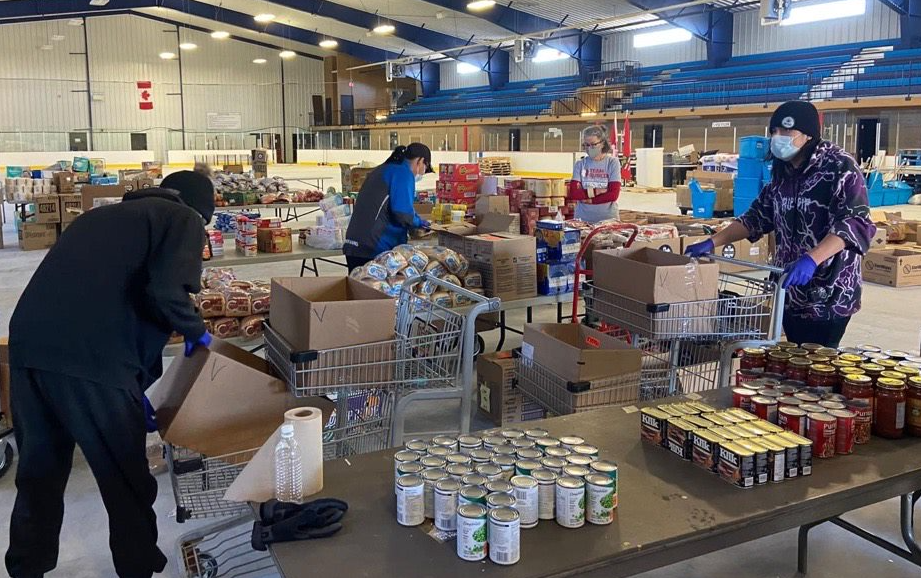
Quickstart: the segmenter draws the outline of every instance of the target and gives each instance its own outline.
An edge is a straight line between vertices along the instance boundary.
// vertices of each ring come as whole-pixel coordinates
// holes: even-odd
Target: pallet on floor
[[[671,187],[657,187],[635,186],[628,186],[623,189],[625,192],[647,194],[654,194],[675,193],[675,189]]]

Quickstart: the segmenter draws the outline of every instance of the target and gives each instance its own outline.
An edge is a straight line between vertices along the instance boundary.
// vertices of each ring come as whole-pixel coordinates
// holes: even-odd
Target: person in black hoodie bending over
[[[56,567],[64,509],[63,496],[70,472],[75,445],[79,445],[96,479],[109,519],[109,541],[116,572],[120,578],[147,578],[164,569],[167,559],[158,548],[156,518],[153,507],[158,487],[147,465],[144,392],[162,373],[162,351],[174,329],[185,338],[187,356],[197,345],[209,346],[211,339],[189,295],[200,291],[204,227],[214,212],[213,183],[203,175],[185,171],[167,176],[160,187],[127,193],[121,203],[94,209],[74,220],[40,264],[18,303],[10,323],[11,404],[16,420],[15,436],[20,456],[16,477],[17,495],[10,521],[10,544],[5,561],[12,578],[38,578]]]

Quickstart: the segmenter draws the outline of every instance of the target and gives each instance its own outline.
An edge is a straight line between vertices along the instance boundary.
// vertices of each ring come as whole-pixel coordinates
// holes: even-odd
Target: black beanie
[[[161,182],[161,187],[177,191],[184,203],[195,210],[209,223],[214,212],[214,186],[210,179],[202,174],[187,170],[170,174]]]
[[[789,101],[779,106],[774,112],[771,118],[769,128],[772,133],[775,128],[795,129],[806,135],[816,139],[820,137],[821,129],[818,111],[812,103],[805,101]]]

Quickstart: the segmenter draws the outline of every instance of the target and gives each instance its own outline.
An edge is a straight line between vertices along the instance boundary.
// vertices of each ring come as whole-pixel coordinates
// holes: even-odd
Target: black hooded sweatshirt
[[[13,367],[31,368],[59,373],[118,388],[142,392],[162,374],[162,351],[173,329],[191,341],[200,337],[206,329],[188,293],[199,293],[205,235],[202,217],[170,189],[147,189],[126,194],[122,203],[96,208],[75,219],[42,261],[17,304],[10,323],[10,362]]]

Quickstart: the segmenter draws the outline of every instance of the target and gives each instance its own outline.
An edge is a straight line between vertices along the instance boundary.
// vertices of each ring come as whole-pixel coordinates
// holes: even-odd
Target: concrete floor
[[[48,576],[62,578],[107,578],[115,575],[101,529],[107,526],[105,512],[86,462],[77,456],[66,496],[67,505],[58,569]],[[796,534],[790,531],[644,574],[643,578],[785,578],[795,576]],[[916,313],[921,310],[921,288],[895,289],[866,284],[864,296],[864,310],[852,321],[844,340],[845,345],[864,342],[918,352],[919,320]],[[901,578],[921,575],[921,571],[878,548],[855,538],[835,527],[823,526],[812,531],[810,578]],[[19,252],[12,225],[3,226],[6,249],[0,250],[0,335],[7,333],[10,315],[31,274],[43,257],[43,252]],[[159,518],[160,546],[170,558],[172,564],[162,576],[178,576],[176,566],[177,542],[184,534],[197,531],[209,522],[176,523],[172,490],[167,473],[157,473],[161,491],[155,507]],[[849,519],[893,540],[898,538],[898,501],[890,501],[850,513]],[[421,405],[409,418],[408,429],[436,429],[456,413],[456,405]],[[675,213],[673,194],[623,194],[621,208]],[[252,279],[299,274],[298,263],[291,262],[270,265],[241,267],[236,270],[241,277]],[[10,512],[15,496],[13,477],[13,470],[0,480],[0,512]],[[555,309],[535,312],[535,321],[554,321]],[[8,523],[0,525],[0,549],[5,550],[8,543]],[[510,312],[509,321],[520,326],[524,321],[524,312]],[[921,219],[921,207],[901,207],[903,212]],[[485,335],[488,347],[494,349],[497,337],[494,332]],[[323,274],[342,274],[342,269],[326,265]],[[521,338],[511,335],[507,342],[508,347],[518,346]],[[310,169],[298,168],[297,175],[310,174]],[[488,427],[485,422],[478,421],[477,426]],[[0,569],[0,576],[5,576],[5,569]]]

